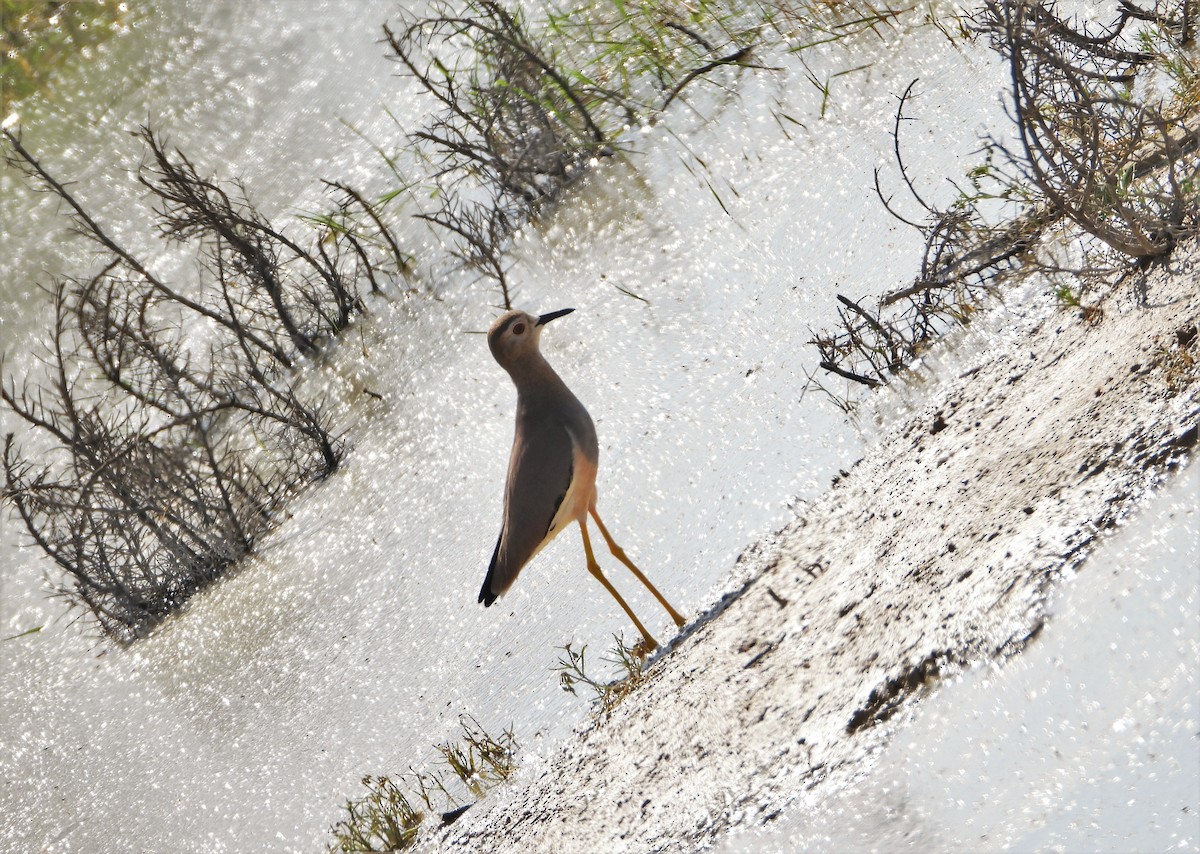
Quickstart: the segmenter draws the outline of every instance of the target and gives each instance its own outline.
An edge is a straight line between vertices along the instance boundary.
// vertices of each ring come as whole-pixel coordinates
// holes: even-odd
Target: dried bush
[[[383,26],[392,57],[440,107],[428,124],[411,135],[431,165],[429,180],[438,187],[441,208],[420,216],[454,235],[457,256],[498,285],[506,307],[512,304],[499,245],[519,225],[529,208],[553,197],[585,158],[602,151],[608,138],[591,114],[594,103],[566,79],[550,51],[532,36],[520,12],[510,12],[492,0],[472,0],[460,14],[445,3],[435,3],[430,15],[408,16],[397,30]]]
[[[878,168],[875,172],[875,190],[882,204],[896,219],[920,232],[925,244],[918,274],[910,285],[872,300],[871,307],[839,293],[838,323],[832,329],[816,332],[810,342],[817,347],[821,369],[860,384],[875,387],[886,383],[952,326],[966,322],[986,295],[996,292],[1008,277],[1018,273],[1027,259],[1026,252],[1051,221],[1041,206],[1011,221],[996,226],[983,210],[986,205],[1014,202],[1018,190],[1011,177],[990,163],[972,172],[970,189],[962,189],[950,204],[941,208],[927,201],[916,188],[903,158],[899,132],[909,118],[904,112],[917,83],[914,79],[900,97],[892,130],[894,156],[903,187],[921,212],[917,218],[900,212],[894,197],[884,194]],[[820,386],[816,378],[809,378],[812,385]]]
[[[1012,110],[1021,145],[1016,151],[993,139],[984,144],[989,163],[971,177],[986,176],[992,188],[962,193],[948,208],[940,209],[924,201],[910,180],[901,155],[899,131],[912,86],[902,95],[893,132],[896,159],[905,188],[925,213],[918,221],[900,214],[875,180],[879,197],[892,215],[921,232],[926,245],[919,274],[911,285],[876,299],[871,309],[840,294],[839,323],[814,335],[821,369],[867,386],[883,385],[950,327],[967,321],[987,295],[997,293],[1006,281],[1031,271],[1064,272],[1036,251],[1044,235],[1055,224],[1067,219],[1127,261],[1111,269],[1123,275],[1169,253],[1184,235],[1195,233],[1197,220],[1197,172],[1200,135],[1193,115],[1137,100],[1133,89],[1137,71],[1159,57],[1122,46],[1121,36],[1132,19],[1188,34],[1186,2],[1179,20],[1123,2],[1116,21],[1099,35],[1067,25],[1047,3],[1028,0],[986,3],[979,25],[1010,63]],[[979,204],[991,200],[1022,201],[1024,212],[992,225]],[[1107,261],[1093,256],[1075,275],[1092,279],[1110,272]]]
[[[531,205],[546,197],[567,180],[572,166],[607,143],[606,135],[591,114],[596,102],[567,80],[552,53],[532,36],[520,12],[509,12],[492,0],[473,0],[461,15],[442,4],[435,5],[435,14],[416,18],[395,34],[385,24],[384,31],[394,59],[444,108],[415,138],[429,143],[440,164],[435,177],[464,175],[464,165],[485,184],[494,185]]]
[[[1182,235],[1195,229],[1197,130],[1163,112],[1161,103],[1142,100],[1133,92],[1136,74],[1154,60],[1154,54],[1124,47],[1121,37],[1132,19],[1181,28],[1184,23],[1122,1],[1117,20],[1099,35],[1070,25],[1055,14],[1054,6],[1038,0],[988,1],[981,20],[996,49],[1009,60],[1014,116],[1019,131],[1020,151],[1008,155],[1053,209],[1121,253],[1139,262],[1168,255]]]
[[[553,200],[596,158],[611,154],[615,138],[631,123],[644,120],[665,107],[692,81],[720,66],[740,63],[749,49],[736,45],[727,56],[713,57],[714,46],[693,28],[666,18],[666,4],[632,7],[614,3],[615,18],[598,21],[557,12],[535,29],[519,11],[511,11],[493,0],[468,0],[460,9],[435,1],[429,14],[405,16],[398,28],[383,27],[390,55],[438,106],[432,120],[411,136],[429,166],[429,180],[435,185],[439,208],[417,215],[452,236],[454,255],[495,284],[506,308],[512,307],[504,251],[506,241],[531,213]],[[652,108],[639,98],[648,63],[658,77],[660,102]],[[699,65],[687,59],[707,54]],[[638,28],[650,19],[655,26]]]
[[[6,132],[9,162],[69,207],[78,230],[103,248],[111,258],[92,278],[54,283],[54,324],[44,359],[46,378],[0,383],[0,398],[29,428],[20,442],[11,434],[5,438],[3,497],[16,511],[34,542],[67,574],[59,592],[71,602],[88,608],[103,631],[124,642],[138,638],[252,549],[292,492],[335,471],[344,453],[318,403],[301,392],[294,368],[302,357],[311,357],[362,309],[356,278],[373,265],[366,252],[346,251],[344,239],[317,233],[306,248],[257,214],[239,185],[231,191],[200,175],[189,160],[143,130],[150,157],[139,176],[157,203],[157,228],[163,239],[195,245],[203,280],[185,287],[168,284],[110,236],[12,133]]]

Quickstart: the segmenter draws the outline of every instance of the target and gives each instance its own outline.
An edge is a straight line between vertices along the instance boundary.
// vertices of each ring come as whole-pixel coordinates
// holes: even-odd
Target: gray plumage
[[[566,309],[536,317],[520,311],[511,311],[497,319],[488,332],[488,344],[497,362],[510,374],[518,394],[515,432],[506,485],[502,527],[478,600],[488,607],[513,584],[522,568],[569,523],[578,522],[588,571],[606,588],[643,636],[634,651],[644,655],[658,646],[656,641],[612,583],[605,577],[594,554],[588,532],[589,514],[612,554],[625,565],[666,610],[678,627],[686,622],[615,541],[598,514],[595,485],[599,458],[596,432],[588,412],[542,356],[538,347],[542,326],[574,310]]]
[[[508,372],[517,390],[516,423],[505,492],[503,523],[478,600],[489,606],[512,585],[523,567],[571,521],[583,521],[595,498],[595,476],[599,458],[596,431],[587,411],[537,349],[542,327],[549,321],[568,313],[570,309],[537,317],[515,310],[498,318],[488,333],[488,344],[497,362]]]

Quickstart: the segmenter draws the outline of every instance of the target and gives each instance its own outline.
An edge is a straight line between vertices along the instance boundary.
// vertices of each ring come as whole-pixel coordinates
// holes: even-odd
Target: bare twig
[[[172,241],[195,242],[205,282],[187,298],[113,241],[83,206],[14,136],[6,133],[11,162],[24,166],[27,176],[66,202],[81,231],[114,254],[91,278],[59,281],[53,288],[54,324],[43,360],[49,372],[42,380],[0,381],[0,399],[28,428],[20,442],[11,434],[4,442],[2,498],[14,507],[32,541],[67,574],[60,594],[90,610],[102,630],[124,642],[141,636],[251,550],[293,491],[336,470],[343,452],[317,402],[306,400],[290,370],[300,356],[317,353],[319,341],[342,330],[361,309],[357,277],[381,288],[374,271],[380,260],[349,231],[317,232],[311,250],[258,215],[238,184],[235,194],[200,173],[180,151],[169,153],[153,132],[141,131],[154,165],[139,176],[159,204],[158,234]],[[402,254],[380,218],[373,219],[398,261]],[[199,323],[209,327],[203,339],[189,333]]]

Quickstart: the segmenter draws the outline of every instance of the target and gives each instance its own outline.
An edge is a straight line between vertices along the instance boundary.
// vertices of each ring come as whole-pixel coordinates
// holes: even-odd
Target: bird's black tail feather
[[[493,592],[491,586],[492,582],[502,536],[501,534],[497,541],[489,567],[488,571],[479,594],[478,601],[486,607],[490,607],[498,598],[498,594]]]

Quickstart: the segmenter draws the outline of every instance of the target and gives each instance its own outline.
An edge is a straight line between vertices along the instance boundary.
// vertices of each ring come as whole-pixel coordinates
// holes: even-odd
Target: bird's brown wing
[[[514,583],[523,566],[537,553],[547,540],[552,522],[569,488],[574,471],[574,448],[570,434],[562,423],[553,419],[527,417],[517,428],[511,455],[505,497],[504,520],[488,572],[480,592],[479,601],[489,606]]]

